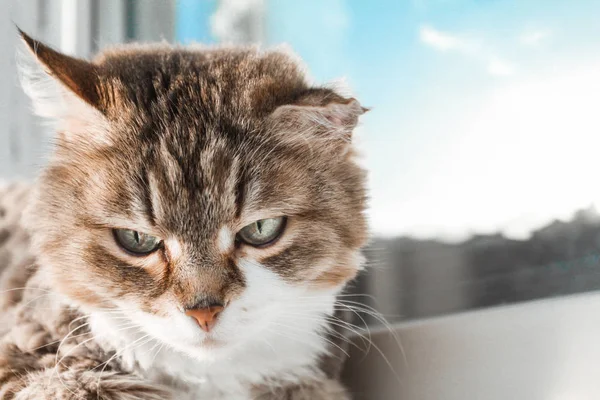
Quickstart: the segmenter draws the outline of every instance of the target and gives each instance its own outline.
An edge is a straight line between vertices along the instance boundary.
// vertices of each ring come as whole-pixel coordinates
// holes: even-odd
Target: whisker
[[[96,370],[99,366],[104,365],[99,375],[97,383],[97,398],[100,399],[100,384],[103,373],[110,362],[129,348],[142,340],[147,339],[142,343],[135,347],[141,346],[152,340],[152,337],[150,337],[150,334],[146,334],[133,342],[116,353],[106,361],[100,364],[92,369],[90,370],[92,371]]]
[[[265,328],[265,332],[268,332],[282,337],[286,339],[291,339],[309,347],[313,349],[314,350],[322,351],[327,355],[335,357],[329,350],[319,348],[316,346],[303,340],[299,337],[288,335],[286,335],[276,330],[268,329],[270,328]]]
[[[327,322],[323,325],[320,328],[330,335],[341,340],[343,342],[353,346],[360,350],[364,353],[368,352],[371,343],[370,330],[366,330],[368,338],[359,331],[361,328],[346,321],[340,319],[334,316],[325,315],[321,318],[310,315],[302,314],[296,314],[287,312],[285,316],[290,316],[308,321],[319,322]],[[361,339],[362,343],[367,348],[363,348],[343,334],[338,332],[329,325],[340,327],[339,328],[349,331]]]
[[[332,341],[319,335],[315,332],[310,331],[306,331],[302,333],[305,333],[311,335],[316,336],[333,346],[340,350],[342,352],[349,358],[349,354],[341,347]],[[295,328],[288,325],[282,324],[275,322],[270,322],[271,325],[282,326],[280,327],[287,328]]]
[[[8,289],[1,291],[0,290],[0,295],[3,294],[14,291],[21,290],[38,290],[43,291],[50,292],[54,293],[55,292],[49,289],[33,287],[34,286],[30,287],[21,287]]]
[[[348,308],[363,312],[366,314],[371,316],[380,322],[386,329],[391,335],[399,349],[401,353],[405,367],[408,368],[408,361],[403,347],[400,341],[399,337],[395,331],[387,321],[378,311],[371,307],[362,304],[357,302],[348,301],[346,305],[343,301],[338,303],[348,307]],[[386,363],[390,368],[400,383],[401,381],[399,376],[388,359],[381,350],[375,343],[371,342],[373,347],[375,348],[382,357]],[[350,304],[356,304],[353,306]]]

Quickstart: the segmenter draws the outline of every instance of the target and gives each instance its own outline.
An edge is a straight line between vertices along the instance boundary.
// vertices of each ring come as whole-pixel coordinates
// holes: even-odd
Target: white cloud
[[[420,27],[419,36],[421,42],[439,51],[446,52],[454,51],[462,54],[476,62],[484,66],[489,74],[495,76],[506,76],[513,75],[516,69],[515,65],[510,62],[490,53],[490,51],[483,46],[483,42],[472,38],[468,38],[447,32],[440,31],[428,25],[425,25]]]
[[[458,114],[444,115],[444,109],[430,109],[418,119],[437,118],[436,132],[442,125],[446,145],[437,142],[420,151],[419,159],[402,167],[408,171],[420,170],[419,174],[405,179],[407,171],[398,171],[394,178],[388,175],[387,182],[394,182],[393,187],[374,187],[371,218],[376,232],[384,234],[408,234],[420,237],[464,238],[474,232],[487,233],[502,231],[509,237],[524,238],[533,230],[550,222],[555,218],[569,219],[575,210],[594,204],[600,209],[600,185],[596,184],[600,167],[597,151],[600,146],[600,114],[596,111],[600,100],[600,61],[536,77],[531,80],[504,85],[460,108]],[[426,156],[429,164],[426,170],[420,160]],[[412,187],[411,179],[426,183]]]
[[[535,31],[531,31],[523,33],[519,38],[519,41],[522,45],[534,47],[539,45],[550,36],[550,32],[542,30],[537,30]]]
[[[453,50],[466,51],[470,46],[466,41],[452,34],[439,31],[429,26],[421,26],[419,34],[420,40],[424,43],[438,50],[445,51]]]
[[[212,32],[221,42],[230,43],[244,43],[250,39],[256,41],[263,38],[255,37],[256,33],[253,24],[256,24],[256,12],[264,8],[264,0],[224,0],[219,3],[218,8],[211,17],[211,28]]]
[[[487,70],[491,75],[498,76],[506,76],[513,75],[515,71],[515,67],[512,63],[497,57],[493,56],[489,58]]]

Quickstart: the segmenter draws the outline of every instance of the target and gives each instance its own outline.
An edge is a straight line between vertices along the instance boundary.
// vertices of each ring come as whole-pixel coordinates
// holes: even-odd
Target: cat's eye
[[[124,229],[113,229],[113,234],[117,243],[122,249],[131,254],[137,256],[144,256],[150,254],[158,249],[161,245],[161,240],[156,237],[147,234],[132,230]]]
[[[237,235],[238,239],[242,242],[254,246],[263,246],[272,243],[281,236],[286,224],[286,217],[278,217],[274,218],[269,218],[256,221],[246,226],[239,231]]]

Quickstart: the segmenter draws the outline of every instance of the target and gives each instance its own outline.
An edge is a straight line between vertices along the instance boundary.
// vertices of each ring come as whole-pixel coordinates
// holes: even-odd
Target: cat
[[[357,100],[332,88],[311,85],[299,58],[284,49],[271,49],[129,44],[107,49],[89,61],[65,55],[19,31],[28,51],[21,67],[21,80],[37,114],[56,123],[56,143],[46,167],[33,186],[14,185],[0,191],[0,261],[2,270],[2,317],[0,351],[0,399],[242,399],[343,400],[351,398],[338,379],[343,358],[345,329],[338,297],[363,266],[362,249],[368,241],[366,171],[358,163],[352,133],[365,109]]]

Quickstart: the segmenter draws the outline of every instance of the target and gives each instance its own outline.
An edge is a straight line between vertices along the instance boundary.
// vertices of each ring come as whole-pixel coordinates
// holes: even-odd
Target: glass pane
[[[600,289],[600,225],[595,207],[600,199],[600,188],[595,183],[594,157],[600,142],[600,57],[599,2],[423,0],[407,1],[281,1],[267,2],[267,43],[288,42],[304,58],[317,81],[321,83],[344,75],[359,100],[374,109],[365,116],[357,138],[366,155],[366,164],[371,172],[371,222],[376,239],[367,252],[371,265],[358,289],[376,295],[378,307],[393,320],[430,316],[459,310],[591,290]]]

